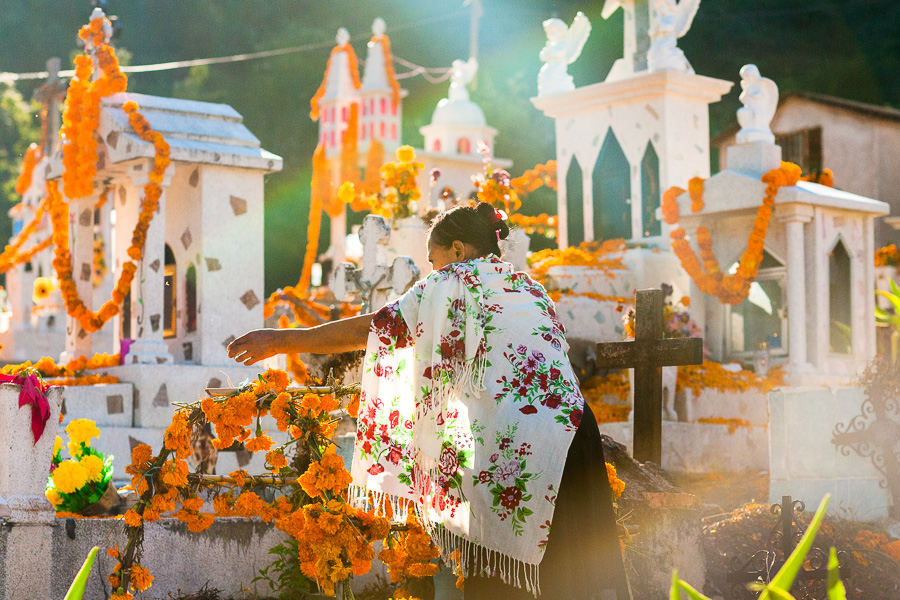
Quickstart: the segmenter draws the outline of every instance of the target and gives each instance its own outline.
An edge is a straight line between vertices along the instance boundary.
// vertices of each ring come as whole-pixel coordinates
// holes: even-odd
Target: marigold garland
[[[625,270],[625,266],[621,259],[626,247],[624,239],[614,239],[601,242],[584,242],[577,247],[569,247],[563,250],[549,249],[536,252],[529,257],[528,262],[534,278],[544,283],[549,269],[556,266],[581,266],[597,270],[599,275],[611,278],[615,278],[615,271]]]
[[[510,225],[524,229],[526,233],[530,235],[535,234],[542,235],[553,238],[557,238],[558,232],[557,225],[558,219],[555,215],[551,216],[545,213],[535,216],[529,216],[516,213],[509,215],[508,221]]]
[[[392,91],[392,107],[395,111],[399,105],[401,93],[401,87],[394,70],[390,39],[386,34],[376,35],[371,38],[370,43],[381,43],[384,60],[385,72],[388,83]]]
[[[361,88],[357,56],[352,46],[348,43],[336,46],[332,50],[329,57],[321,84],[310,101],[311,110],[310,117],[313,121],[317,121],[320,115],[319,104],[325,93],[331,67],[334,56],[340,52],[346,52],[348,56],[350,73],[355,90]]]
[[[53,225],[52,239],[55,246],[54,266],[67,313],[78,321],[84,331],[96,332],[119,311],[136,272],[137,262],[141,260],[146,234],[162,193],[161,182],[170,163],[170,147],[162,135],[152,130],[134,102],[127,102],[122,106],[132,128],[142,140],[152,143],[155,149],[153,164],[141,201],[141,209],[127,253],[131,260],[123,263],[122,272],[109,300],[96,312],[90,311],[79,296],[73,276],[72,259],[69,250],[68,222],[69,208],[60,191],[56,181],[47,182],[49,208]],[[75,58],[76,72],[66,97],[62,134],[63,142],[63,185],[68,198],[73,199],[89,196],[94,190],[93,180],[96,175],[97,159],[96,131],[99,126],[99,110],[101,98],[127,90],[127,79],[121,71],[113,49],[105,42],[104,32],[110,24],[106,18],[97,18],[80,30],[79,36],[96,47],[95,53],[102,75],[92,82],[92,57],[86,53]]]
[[[697,228],[696,236],[700,254],[699,259],[691,247],[683,228],[676,228],[670,234],[673,250],[685,271],[689,274],[700,290],[707,294],[716,296],[721,302],[736,305],[744,301],[749,294],[750,288],[758,273],[764,250],[764,241],[772,214],[775,198],[780,187],[795,185],[800,178],[800,168],[792,163],[782,162],[780,168],[771,170],[760,178],[767,185],[765,195],[748,239],[748,245],[739,261],[736,273],[732,275],[724,274],[713,251],[711,234],[708,228],[702,226]],[[679,218],[678,197],[685,191],[675,186],[664,192],[662,210],[666,223],[676,225]],[[694,197],[701,186],[694,182]]]
[[[36,254],[50,246],[53,241],[49,237],[36,244],[24,252],[20,252],[21,247],[38,230],[50,201],[45,197],[38,206],[32,219],[23,228],[13,241],[0,254],[0,273],[5,273],[20,264],[30,261]]]
[[[31,186],[33,173],[35,167],[43,158],[43,150],[36,144],[30,144],[25,153],[19,175],[16,180],[15,189],[16,193],[23,196]]]
[[[19,364],[8,364],[0,368],[0,373],[11,375],[17,375],[26,371],[36,371],[44,378],[81,378],[86,370],[94,370],[113,367],[121,364],[121,354],[110,355],[105,353],[98,353],[89,359],[84,356],[72,359],[64,365],[59,365],[50,357],[43,357],[35,363],[29,361]]]
[[[142,443],[132,450],[132,463],[125,469],[140,500],[123,518],[128,541],[124,550],[114,546],[108,552],[119,561],[109,579],[121,598],[153,581],[138,564],[145,525],[182,506],[174,516],[187,524],[189,531],[201,531],[212,525],[215,516],[259,517],[297,540],[301,571],[316,582],[330,596],[352,576],[367,573],[375,554],[371,543],[386,538],[385,547],[403,554],[402,574],[394,565],[391,576],[401,580],[433,573],[436,567],[429,562],[438,552],[413,518],[395,534],[386,517],[354,508],[343,497],[351,478],[327,437],[334,431],[330,412],[340,406],[337,397],[358,394],[358,388],[336,388],[334,394],[319,395],[288,389],[288,375],[282,371],[268,370],[255,381],[225,398],[210,398],[181,408],[165,432],[162,451],[155,457],[151,446]],[[244,439],[246,450],[266,452],[266,461],[274,475],[254,476],[238,470],[225,477],[189,473],[185,459],[190,455],[192,428],[206,421],[213,425],[217,438],[214,443],[219,448]],[[251,438],[250,425],[268,411],[274,416],[280,430],[290,431],[294,440],[308,451],[312,459],[306,472],[298,477],[284,456],[284,447],[272,450],[264,432]],[[265,501],[253,490],[259,486],[275,487],[286,491],[272,502]],[[197,496],[199,490],[214,490],[213,504],[215,515],[202,511],[204,501]]]

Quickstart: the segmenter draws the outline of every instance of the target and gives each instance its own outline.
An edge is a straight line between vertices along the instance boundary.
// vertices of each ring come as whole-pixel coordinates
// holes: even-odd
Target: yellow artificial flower
[[[62,498],[57,490],[53,488],[51,488],[46,491],[45,495],[48,500],[55,508],[62,503]]]
[[[63,462],[56,468],[51,476],[55,487],[59,492],[68,494],[76,491],[85,485],[88,479],[88,474],[84,466],[75,461],[68,460]]]
[[[403,163],[408,163],[413,162],[416,156],[413,148],[409,145],[405,145],[397,148],[396,155],[398,160]]]
[[[104,466],[103,460],[99,457],[95,455],[85,455],[80,460],[80,464],[85,468],[87,475],[87,480],[90,482],[94,482],[98,481],[102,478]]]
[[[91,438],[99,438],[100,432],[94,421],[87,419],[74,419],[66,428],[66,432],[69,436],[70,442],[70,451],[73,444],[77,448],[79,444],[83,443],[89,447]]]
[[[53,452],[52,455],[54,456],[61,450],[62,446],[62,439],[58,436],[55,437]]]
[[[347,204],[351,203],[355,198],[355,185],[351,182],[348,181],[343,183],[340,187],[338,191],[338,198],[342,203]]]

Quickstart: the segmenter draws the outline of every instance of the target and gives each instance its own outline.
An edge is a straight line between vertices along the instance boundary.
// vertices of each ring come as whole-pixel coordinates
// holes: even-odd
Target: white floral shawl
[[[537,569],[545,546],[569,446],[580,421],[584,403],[569,362],[563,328],[543,287],[494,256],[454,264],[432,273],[395,302],[384,307],[374,316],[366,353],[356,445],[352,467],[351,500],[361,507],[370,502],[383,509],[388,502],[397,514],[412,503],[446,561],[455,559],[463,564],[498,573],[504,581],[534,591],[538,590]]]

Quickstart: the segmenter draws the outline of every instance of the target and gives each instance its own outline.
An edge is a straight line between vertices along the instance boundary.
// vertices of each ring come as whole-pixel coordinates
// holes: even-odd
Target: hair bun
[[[476,209],[479,215],[483,217],[490,225],[491,229],[496,232],[498,240],[507,239],[510,232],[505,213],[495,208],[490,204],[485,202],[479,202]]]

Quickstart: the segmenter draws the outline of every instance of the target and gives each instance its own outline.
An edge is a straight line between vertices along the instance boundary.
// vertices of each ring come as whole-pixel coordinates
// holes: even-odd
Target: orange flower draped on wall
[[[682,265],[703,293],[716,296],[721,302],[736,305],[744,301],[749,294],[751,284],[756,279],[763,256],[764,242],[773,210],[774,201],[780,187],[795,185],[800,178],[800,168],[793,163],[782,162],[780,168],[771,170],[760,178],[767,185],[765,195],[748,239],[748,244],[738,264],[736,273],[727,276],[723,273],[713,250],[711,233],[707,227],[698,227],[696,233],[697,243],[700,250],[700,258],[695,254],[683,228],[676,228],[670,233],[672,248]],[[685,191],[674,186],[664,193],[662,207],[665,222],[671,225],[678,224],[679,214],[677,199]],[[702,179],[697,183],[696,178],[691,180],[692,211],[697,212],[702,208]]]
[[[310,114],[310,118],[314,121],[318,120],[320,114],[319,109],[319,103],[324,96],[326,85],[328,80],[333,58],[338,52],[347,52],[349,60],[349,68],[355,89],[361,88],[361,83],[359,75],[358,62],[354,49],[349,43],[347,43],[333,48],[327,62],[325,72],[321,83],[315,94],[310,101],[311,109]]]
[[[15,185],[15,190],[17,194],[24,195],[30,187],[34,168],[39,161],[43,158],[43,150],[36,144],[31,144],[27,149],[25,154],[20,172]]]

